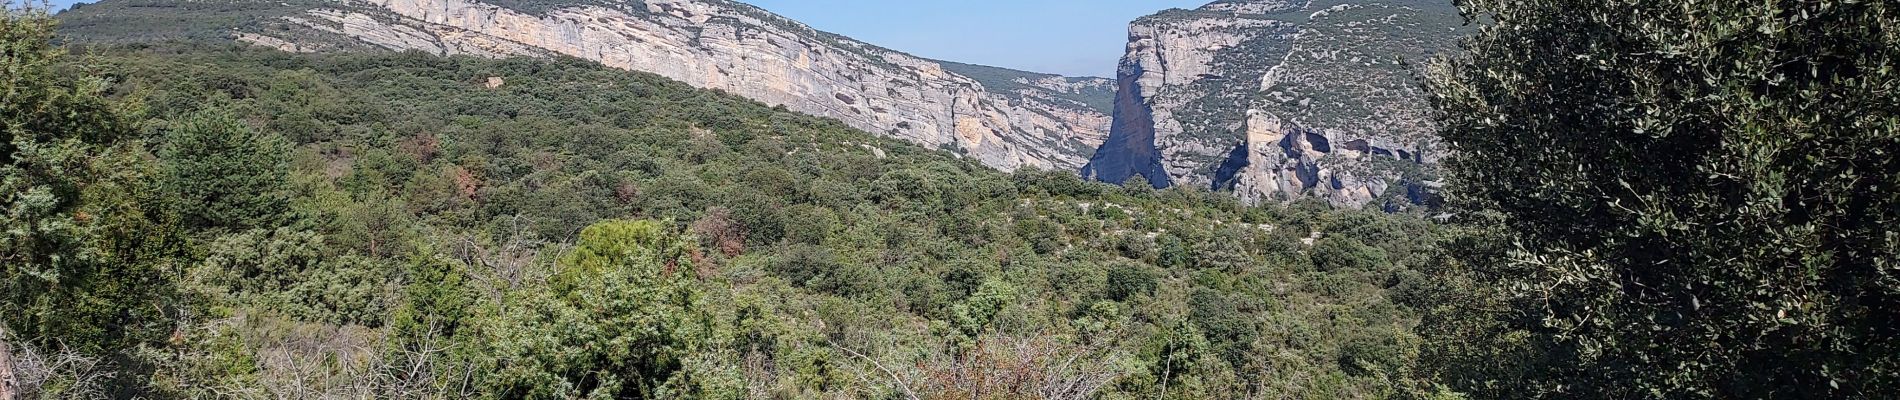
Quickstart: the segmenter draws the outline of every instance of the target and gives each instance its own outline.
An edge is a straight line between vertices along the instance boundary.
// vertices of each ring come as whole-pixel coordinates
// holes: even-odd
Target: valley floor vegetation
[[[1415,216],[1328,210],[1317,202],[1288,207],[1244,207],[1229,195],[1187,190],[1126,189],[1082,180],[1070,172],[996,172],[970,161],[651,75],[607,69],[581,60],[489,60],[410,53],[303,55],[228,46],[169,44],[64,50],[48,46],[47,21],[17,15],[8,21],[9,67],[23,72],[8,81],[7,242],[7,341],[37,364],[22,390],[42,397],[307,398],[1123,398],[1248,396],[1387,397],[1417,390],[1408,380],[1418,355],[1417,312],[1406,300],[1427,285],[1413,267],[1427,262],[1439,230]]]
[[[1313,201],[1245,207],[1227,193],[1087,183],[1068,171],[997,172],[960,158],[717,92],[571,59],[483,59],[407,53],[303,54],[189,42],[56,47],[53,21],[38,11],[7,10],[0,29],[0,231],[0,398],[776,398],[978,399],[1417,398],[1879,398],[1900,391],[1900,230],[1900,79],[1900,10],[1879,1],[1768,1],[1776,7],[1693,1],[1647,4],[1466,0],[1464,8],[1489,19],[1464,50],[1432,64],[1427,79],[1446,139],[1457,148],[1445,210],[1339,211]]]

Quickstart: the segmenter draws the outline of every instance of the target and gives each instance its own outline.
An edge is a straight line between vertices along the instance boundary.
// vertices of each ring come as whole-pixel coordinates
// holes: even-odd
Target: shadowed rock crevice
[[[1232,191],[1238,182],[1238,175],[1252,164],[1249,157],[1251,153],[1250,144],[1243,142],[1234,147],[1216,171],[1214,181],[1211,190],[1220,191]]]
[[[1137,80],[1142,74],[1142,66],[1125,61],[1118,79],[1118,93],[1110,136],[1080,172],[1086,178],[1120,185],[1138,174],[1148,181],[1151,186],[1158,189],[1172,186],[1172,181],[1160,163],[1161,155],[1156,148],[1153,115],[1149,105],[1142,101],[1142,92]]]

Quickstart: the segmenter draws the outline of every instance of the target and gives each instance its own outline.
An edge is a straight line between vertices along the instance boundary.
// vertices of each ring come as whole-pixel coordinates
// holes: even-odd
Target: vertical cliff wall
[[[1130,178],[1140,177],[1153,187],[1164,188],[1172,185],[1171,177],[1161,166],[1162,157],[1155,145],[1155,130],[1153,108],[1144,100],[1148,97],[1139,81],[1143,73],[1141,64],[1124,62],[1120,67],[1113,116],[1112,133],[1080,173],[1085,177],[1118,184],[1127,184]]]
[[[1109,137],[1082,170],[1085,176],[1116,183],[1140,174],[1152,183],[1200,186],[1215,190],[1229,190],[1250,203],[1317,197],[1345,207],[1361,207],[1384,199],[1404,201],[1407,190],[1434,179],[1436,155],[1442,147],[1429,127],[1426,99],[1416,86],[1415,74],[1426,59],[1451,46],[1464,32],[1462,19],[1451,6],[1421,0],[1224,0],[1193,10],[1170,10],[1133,22],[1119,77],[1120,87]]]

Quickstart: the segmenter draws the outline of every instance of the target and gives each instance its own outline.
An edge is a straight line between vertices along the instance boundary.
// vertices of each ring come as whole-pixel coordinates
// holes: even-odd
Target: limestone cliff
[[[253,2],[274,9],[306,5],[278,15],[251,11],[248,21],[228,28],[229,39],[290,51],[309,52],[372,48],[492,57],[565,55],[595,61],[612,67],[651,72],[704,88],[718,89],[800,112],[834,118],[860,129],[966,155],[995,168],[1010,170],[1026,167],[1076,170],[1107,136],[1112,81],[1100,78],[1071,78],[928,60],[824,32],[745,4],[723,0],[371,0],[261,2],[223,0],[221,12]],[[186,9],[221,0],[164,1],[146,0],[107,0],[61,17],[109,26],[113,3],[167,4]]]
[[[1194,10],[1170,10],[1133,22],[1120,72],[1111,135],[1082,172],[1091,178],[1120,183],[1138,175],[1155,186],[1190,185],[1232,191],[1250,203],[1316,196],[1341,206],[1362,207],[1379,200],[1416,201],[1418,187],[1429,182],[1440,146],[1429,126],[1426,100],[1414,83],[1417,64],[1453,44],[1464,31],[1456,10],[1439,2],[1412,0],[1222,0]]]

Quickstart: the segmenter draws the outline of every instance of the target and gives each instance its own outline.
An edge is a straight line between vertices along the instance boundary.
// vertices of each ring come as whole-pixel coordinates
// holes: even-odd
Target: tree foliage
[[[188,116],[171,131],[161,157],[166,161],[164,170],[167,186],[185,223],[197,228],[245,229],[274,226],[288,209],[285,187],[288,179],[287,144],[280,136],[263,133],[244,125],[228,112],[215,106]]]
[[[0,130],[5,130],[7,141],[0,144],[0,295],[6,300],[0,303],[0,330],[16,330],[19,336],[94,351],[123,348],[163,328],[158,315],[163,309],[167,263],[161,258],[169,236],[146,203],[151,171],[136,145],[126,144],[136,131],[136,104],[106,98],[109,80],[62,69],[63,50],[50,46],[53,23],[40,9],[0,9],[0,105]]]
[[[696,251],[692,242],[655,221],[605,221],[583,229],[576,249],[564,257],[548,291],[517,291],[500,318],[482,327],[492,342],[484,344],[482,366],[495,369],[483,392],[498,398],[666,398],[706,396],[701,377],[682,372],[690,358],[700,357],[715,341],[714,323],[696,281],[690,278],[689,253]]]
[[[1897,273],[1900,167],[1900,73],[1900,8],[1889,2],[1856,0],[1611,2],[1466,0],[1460,5],[1484,27],[1461,54],[1433,67],[1431,79],[1445,139],[1453,145],[1454,194],[1473,210],[1494,210],[1507,252],[1467,254],[1481,287],[1497,297],[1466,302],[1496,308],[1458,321],[1472,328],[1473,352],[1495,355],[1509,367],[1484,376],[1462,376],[1458,364],[1441,367],[1468,390],[1497,397],[1625,398],[1725,398],[1886,397],[1900,380],[1900,277]]]

